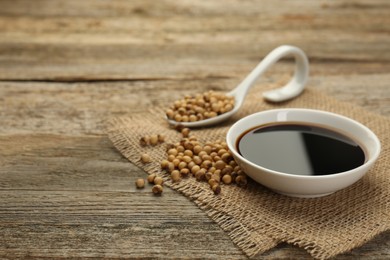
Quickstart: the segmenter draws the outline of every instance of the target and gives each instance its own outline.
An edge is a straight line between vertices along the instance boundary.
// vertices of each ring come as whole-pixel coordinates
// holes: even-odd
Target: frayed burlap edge
[[[278,243],[275,239],[265,235],[262,235],[261,239],[251,233],[247,228],[231,215],[220,212],[212,206],[220,203],[221,198],[213,194],[207,185],[203,185],[190,179],[185,180],[174,184],[170,179],[169,174],[161,170],[159,163],[162,159],[154,157],[152,163],[144,164],[140,161],[140,152],[128,144],[133,143],[137,138],[130,140],[131,134],[126,127],[127,124],[135,122],[139,120],[145,121],[145,114],[136,114],[129,117],[115,118],[107,121],[107,131],[109,138],[117,149],[131,162],[143,170],[148,174],[155,174],[164,178],[164,185],[173,189],[184,195],[196,204],[201,209],[226,232],[232,240],[247,256],[251,257],[275,247]],[[177,140],[181,137],[172,129],[166,138],[169,140]],[[160,153],[165,155],[165,152]]]
[[[262,223],[269,228],[257,230],[252,227],[245,226],[244,222],[228,211],[217,207],[227,201],[221,202],[221,198],[212,194],[209,188],[200,186],[196,183],[189,181],[183,181],[179,183],[171,183],[168,176],[161,171],[157,162],[161,161],[164,151],[158,153],[162,156],[155,158],[155,163],[144,165],[139,161],[139,151],[129,144],[134,144],[139,140],[134,140],[134,130],[129,130],[128,126],[140,121],[144,125],[148,125],[152,126],[156,124],[155,119],[162,116],[161,114],[151,116],[151,112],[147,117],[145,114],[133,115],[129,117],[111,119],[107,125],[108,134],[115,146],[125,157],[148,173],[155,173],[162,176],[166,180],[165,184],[189,198],[199,207],[224,230],[228,233],[232,240],[244,253],[250,257],[254,256],[276,246],[280,242],[285,242],[296,245],[308,251],[313,257],[321,259],[329,258],[357,247],[363,244],[378,234],[386,230],[390,229],[389,221],[381,221],[384,219],[389,219],[388,205],[379,215],[379,219],[374,219],[370,225],[373,228],[368,228],[364,238],[358,241],[354,241],[341,247],[330,250],[327,248],[323,248],[314,241],[306,238],[305,235],[300,236],[295,233],[290,233],[285,229],[281,229],[266,222]],[[310,91],[310,95],[319,96],[325,105],[314,107],[314,108],[327,110],[332,112],[336,112],[341,103],[318,92]],[[349,104],[344,106],[342,113],[351,116],[369,112]],[[372,120],[374,124],[379,120],[389,120],[384,117],[369,113],[368,122],[363,122],[372,127]],[[168,139],[172,140],[178,140],[180,135],[171,129],[168,133]],[[283,107],[305,107],[298,103],[298,105],[293,103],[282,104]],[[168,129],[168,126],[162,121],[159,125],[160,129]],[[384,152],[388,155],[390,152],[388,146],[387,144]],[[268,109],[273,108],[273,105],[267,105],[261,109]],[[256,111],[245,111],[244,114]],[[223,127],[227,129],[229,123]],[[141,130],[146,134],[145,129]]]

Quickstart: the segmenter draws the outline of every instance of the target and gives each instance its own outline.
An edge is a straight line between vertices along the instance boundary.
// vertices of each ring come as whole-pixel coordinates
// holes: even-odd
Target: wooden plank
[[[243,259],[244,257],[221,230],[187,199],[171,190],[167,189],[163,200],[157,200],[147,190],[139,191],[132,184],[137,177],[144,177],[145,173],[127,162],[113,147],[109,140],[102,134],[101,121],[105,117],[130,113],[136,109],[143,111],[149,106],[177,98],[186,93],[193,93],[210,88],[226,91],[238,79],[209,79],[205,80],[184,81],[180,80],[154,81],[74,83],[10,82],[0,84],[1,108],[2,121],[0,143],[0,191],[2,203],[0,218],[0,233],[5,234],[0,251],[1,257],[40,257],[49,255],[53,257],[97,257],[103,255],[107,257],[165,257],[178,258],[190,255],[197,258],[220,258]],[[361,75],[348,78],[341,76],[313,77],[310,84],[346,100],[368,106],[372,101],[374,110],[388,115],[388,75]],[[338,258],[347,259],[364,255],[373,259],[388,254],[390,231],[361,247]],[[289,259],[293,256],[302,259],[309,258],[305,251],[284,244],[258,257]],[[261,82],[278,81],[279,73],[270,73]],[[366,87],[369,82],[373,83],[372,91],[368,92]],[[151,218],[145,218],[145,213],[152,214]],[[172,244],[178,247],[173,254]],[[86,246],[80,247],[80,241]]]
[[[158,198],[147,192],[140,192],[136,195],[126,192],[105,192],[101,191],[91,192],[70,191],[66,192],[46,191],[25,191],[1,191],[2,211],[0,222],[0,245],[0,257],[41,257],[45,256],[56,257],[97,257],[101,256],[110,257],[142,257],[148,254],[148,258],[165,257],[175,258],[185,255],[192,255],[197,258],[208,257],[221,257],[227,253],[237,258],[242,258],[242,254],[229,240],[217,226],[210,221],[201,210],[194,210],[194,205],[172,192],[164,192],[164,197]],[[225,246],[227,251],[223,252],[218,250],[221,246]],[[208,247],[209,253],[205,254],[203,250],[198,249]],[[149,207],[156,203],[159,207]],[[209,243],[212,237],[214,242]]]
[[[0,256],[5,258],[26,257],[48,257],[59,258],[66,257],[70,258],[77,257],[135,258],[148,259],[152,258],[187,259],[189,255],[193,259],[213,259],[217,258],[246,259],[221,230],[213,223],[199,210],[194,210],[194,206],[187,201],[181,201],[178,194],[164,193],[164,198],[157,198],[150,194],[145,193],[134,195],[130,193],[90,192],[20,191],[0,191],[0,197],[3,203],[0,219]],[[364,257],[368,259],[376,259],[384,257],[388,254],[389,243],[382,242],[390,240],[390,233],[386,232],[360,248],[335,259],[352,259],[356,257]],[[310,259],[307,253],[291,246],[284,244],[254,259]],[[149,206],[151,203],[160,205],[153,208]],[[175,207],[171,207],[173,203],[177,203]]]
[[[96,17],[128,16],[132,14],[156,16],[165,16],[181,14],[186,15],[201,16],[230,15],[234,14],[247,15],[270,13],[285,13],[293,10],[297,12],[305,13],[305,9],[310,12],[319,8],[333,11],[346,12],[350,11],[357,12],[363,10],[366,12],[373,12],[384,11],[390,7],[386,0],[357,0],[353,1],[343,0],[335,2],[315,2],[308,0],[286,1],[276,6],[272,0],[255,0],[240,2],[239,4],[234,0],[225,0],[222,9],[221,4],[217,1],[183,1],[167,0],[158,2],[151,0],[136,0],[126,3],[119,0],[113,0],[108,3],[104,1],[86,0],[81,3],[76,0],[70,0],[60,3],[47,0],[37,0],[33,2],[26,0],[3,0],[0,14],[10,16],[43,16],[47,17],[58,16],[73,16]]]
[[[252,2],[238,5],[233,1],[228,1],[222,12],[219,4],[184,2],[180,4],[168,1],[163,4],[141,3],[137,1],[125,5],[120,2],[113,2],[107,7],[104,3],[97,1],[82,2],[89,8],[74,8],[81,3],[74,1],[68,1],[59,6],[49,1],[37,1],[31,9],[29,1],[3,1],[0,15],[0,79],[7,80],[117,80],[153,78],[186,78],[215,76],[224,77],[231,75],[241,68],[246,71],[254,67],[260,59],[276,46],[287,43],[297,45],[306,51],[314,65],[313,72],[342,73],[363,73],[372,72],[383,73],[389,71],[390,55],[386,48],[390,43],[389,29],[390,19],[388,13],[390,8],[385,1],[366,2],[351,4],[347,1],[336,4],[325,4],[302,1],[287,2],[275,11],[272,1]],[[305,7],[304,13],[300,5]],[[364,15],[360,12],[364,7]]]
[[[113,147],[106,137],[92,136],[66,138],[61,135],[18,135],[0,137],[2,164],[0,171],[0,198],[2,202],[0,210],[0,257],[10,258],[19,257],[111,257],[154,258],[158,257],[180,259],[184,258],[213,259],[218,258],[245,259],[244,255],[232,243],[225,233],[188,199],[172,190],[166,189],[162,197],[156,197],[151,194],[150,189],[137,190],[133,183],[136,178],[145,177],[145,173],[126,162],[118,152],[112,151]],[[390,232],[386,232],[364,246],[336,259],[347,259],[364,256],[373,259],[389,254]],[[287,259],[295,258],[310,259],[306,251],[283,244],[256,258]]]
[[[321,90],[341,100],[351,102],[383,115],[390,116],[390,51],[390,6],[387,0],[365,0],[326,2],[306,0],[286,1],[276,4],[273,0],[251,1],[212,1],[139,0],[131,1],[70,0],[66,1],[38,0],[1,0],[0,5],[0,198],[0,258],[81,258],[92,257],[153,259],[157,257],[175,259],[245,259],[244,255],[231,241],[226,234],[189,200],[168,188],[162,197],[154,197],[148,189],[136,190],[133,183],[137,177],[145,177],[145,173],[130,163],[118,153],[104,134],[103,121],[108,117],[145,111],[150,107],[174,100],[188,93],[197,93],[209,89],[228,91],[238,84],[270,49],[282,44],[294,44],[304,49],[311,61],[311,76],[308,86]],[[385,232],[361,247],[335,259],[385,259],[390,257],[390,232]],[[305,251],[289,245],[282,244],[255,259],[311,259]],[[292,69],[291,60],[284,60],[260,79],[259,84],[281,82]]]
[[[150,187],[143,190],[136,190],[134,183],[135,179],[147,175],[130,164],[115,150],[107,137],[95,136],[67,138],[61,135],[17,135],[0,138],[1,153],[0,184],[0,199],[2,203],[0,210],[0,257],[100,257],[118,257],[153,258],[157,257],[178,258],[191,255],[196,258],[220,258],[228,255],[236,259],[245,259],[240,250],[235,247],[223,231],[217,226],[199,209],[185,197],[170,189],[166,189],[162,197],[155,197],[151,192]],[[307,257],[307,253],[300,251],[299,254]]]
[[[2,122],[0,126],[0,133],[6,134],[27,133],[35,132],[71,135],[90,134],[102,134],[104,121],[108,118],[117,115],[124,115],[136,112],[146,111],[150,107],[160,104],[167,104],[187,94],[203,92],[209,89],[221,91],[228,91],[233,88],[245,77],[244,73],[240,78],[222,79],[215,78],[186,80],[165,80],[121,82],[64,83],[49,83],[35,82],[31,83],[17,82],[0,82],[0,111]],[[321,90],[342,100],[361,105],[372,111],[385,115],[390,115],[390,90],[387,83],[390,79],[390,74],[378,75],[326,76],[311,76],[308,86]],[[278,82],[286,79],[286,74],[278,70],[267,73],[257,84],[268,84],[272,82],[276,87]]]

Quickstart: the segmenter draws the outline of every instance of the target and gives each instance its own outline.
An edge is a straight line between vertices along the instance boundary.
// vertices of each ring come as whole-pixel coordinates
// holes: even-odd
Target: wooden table
[[[134,184],[135,179],[146,175],[122,157],[104,133],[104,120],[110,117],[145,111],[152,106],[177,99],[185,94],[202,92],[207,89],[226,91],[232,88],[272,49],[285,43],[301,47],[309,56],[311,64],[311,79],[307,86],[318,89],[341,100],[348,101],[385,116],[390,116],[390,4],[385,0],[349,1],[321,1],[301,0],[276,2],[271,0],[181,1],[169,0],[99,1],[1,0],[0,6],[0,258],[28,257],[35,258],[92,257],[123,258],[213,258],[246,259],[243,254],[223,231],[190,201],[172,190],[166,189],[162,197],[156,198],[148,189],[136,190]],[[360,257],[372,259],[390,258],[390,232],[385,232],[359,248],[336,258],[353,259]],[[261,259],[310,259],[309,255],[303,250],[285,243],[256,258]],[[291,72],[292,64],[289,59],[279,63],[260,80],[258,84],[277,81]]]

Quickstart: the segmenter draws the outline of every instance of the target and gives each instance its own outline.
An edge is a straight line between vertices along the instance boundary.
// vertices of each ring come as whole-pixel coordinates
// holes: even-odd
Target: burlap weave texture
[[[192,200],[229,234],[234,243],[250,257],[266,251],[281,242],[294,244],[305,249],[315,258],[325,259],[350,250],[363,244],[381,232],[390,229],[390,119],[367,111],[354,105],[339,101],[309,87],[299,98],[279,104],[265,103],[260,94],[254,94],[248,97],[239,113],[226,123],[215,127],[193,130],[194,134],[203,142],[224,139],[228,129],[236,120],[252,113],[269,109],[290,107],[319,109],[344,115],[363,123],[376,133],[382,143],[382,152],[375,166],[358,182],[347,188],[328,196],[309,199],[289,197],[277,194],[251,180],[245,189],[234,185],[223,185],[221,195],[215,196],[205,182],[198,182],[193,178],[186,178],[178,183],[172,183],[167,174],[160,169],[160,161],[166,157],[165,146],[161,145],[154,147],[140,147],[139,138],[149,134],[164,134],[168,142],[177,142],[180,138],[180,134],[170,128],[164,120],[162,109],[155,109],[150,112],[113,118],[108,122],[107,132],[115,147],[130,161],[150,174],[157,173],[166,180],[165,184]],[[149,164],[141,164],[139,155],[145,152],[151,155],[153,162]]]

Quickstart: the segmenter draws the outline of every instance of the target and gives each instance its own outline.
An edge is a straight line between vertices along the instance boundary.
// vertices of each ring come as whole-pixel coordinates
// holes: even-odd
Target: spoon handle
[[[294,46],[284,45],[278,47],[268,54],[251,72],[236,88],[229,93],[231,95],[236,97],[237,106],[241,106],[242,103],[248,91],[259,77],[270,67],[279,60],[285,56],[292,55],[295,59],[295,71],[291,80],[284,86],[277,89],[264,92],[263,96],[266,100],[274,102],[279,102],[294,98],[302,92],[308,79],[309,69],[309,65],[307,57],[302,50]]]

